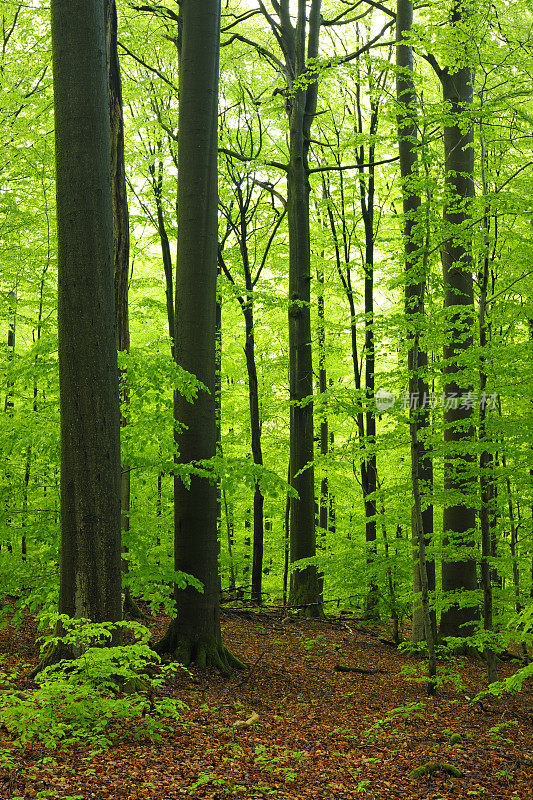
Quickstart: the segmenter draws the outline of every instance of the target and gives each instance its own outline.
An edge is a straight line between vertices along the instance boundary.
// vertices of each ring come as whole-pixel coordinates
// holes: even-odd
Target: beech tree
[[[398,141],[403,199],[403,225],[406,279],[405,292],[405,312],[410,324],[408,361],[410,397],[423,398],[430,396],[426,378],[421,372],[427,365],[427,353],[420,348],[420,333],[424,320],[424,303],[427,263],[427,230],[421,224],[420,214],[422,203],[417,183],[419,177],[417,99],[413,76],[413,49],[409,39],[413,23],[413,0],[398,0],[396,24],[396,49],[398,117]],[[420,592],[420,600],[414,605],[412,640],[417,641],[425,638],[428,646],[429,662],[428,695],[436,694],[436,660],[435,653],[436,621],[430,610],[429,591],[435,588],[434,562],[431,571],[426,560],[426,545],[431,543],[432,525],[432,505],[422,509],[420,486],[421,479],[432,484],[432,463],[423,437],[429,422],[429,411],[427,407],[415,408],[410,406],[411,472],[413,493],[412,532],[414,556],[413,589]]]
[[[430,502],[422,509],[420,485],[424,485],[426,493],[431,492],[433,483],[433,465],[427,437],[430,420],[428,399],[430,395],[427,374],[428,356],[420,342],[420,335],[425,325],[425,295],[428,265],[427,254],[429,247],[427,223],[429,209],[422,206],[418,150],[420,146],[419,131],[418,104],[413,74],[413,47],[409,40],[413,23],[413,0],[398,0],[397,7],[396,83],[398,106],[398,143],[403,197],[405,268],[405,312],[407,321],[409,346],[408,361],[410,397],[417,398],[417,408],[411,408],[411,426],[414,436],[412,443],[416,474],[415,501],[412,517],[413,561],[413,589],[415,593],[412,622],[412,641],[420,641],[426,638],[426,618],[429,606],[428,591],[435,591],[435,565],[433,560],[421,563],[426,547],[430,545],[433,532],[433,506]],[[436,637],[436,616],[434,610],[431,615],[433,637]]]
[[[176,586],[175,595],[177,614],[164,637],[156,646],[157,652],[172,652],[184,665],[194,661],[202,666],[211,665],[224,672],[240,663],[222,645],[219,614],[220,584],[218,569],[217,490],[212,475],[206,474],[205,463],[216,455],[215,389],[215,354],[218,223],[217,159],[220,22],[220,0],[207,0],[200,4],[193,0],[182,0],[180,7],[181,31],[179,79],[178,228],[179,243],[176,274],[176,330],[175,355],[178,366],[195,375],[205,386],[193,404],[177,391],[174,400],[174,416],[176,428],[177,465],[204,466],[204,473],[187,475],[177,468],[174,481],[174,537],[175,569],[196,578],[196,585]]]
[[[229,0],[222,5],[224,91],[218,102],[218,138],[214,93],[208,87],[218,20],[209,18],[209,36],[188,34],[186,21],[207,10],[169,0],[134,5],[117,0],[124,103],[124,164],[121,157],[120,106],[115,54],[110,58],[111,140],[93,157],[95,120],[63,114],[86,139],[60,212],[61,252],[65,253],[65,220],[76,219],[81,181],[102,176],[104,149],[114,178],[117,346],[127,346],[127,318],[130,324],[123,434],[123,473],[133,477],[126,542],[133,595],[175,617],[159,649],[228,671],[232,662],[220,639],[217,574],[241,596],[252,576],[254,598],[315,611],[346,607],[363,614],[368,590],[382,619],[390,613],[395,641],[414,600],[412,639],[426,638],[426,614],[442,628],[493,659],[512,635],[526,657],[529,643],[521,626],[531,601],[531,251],[531,13],[522,5],[447,2],[419,6],[412,26],[410,2],[399,2],[397,15],[384,3],[331,0],[313,3]],[[6,10],[0,61],[3,186],[0,207],[0,371],[7,403],[0,439],[6,465],[0,476],[0,567],[7,592],[37,606],[55,591],[59,532],[59,460],[55,234],[50,75],[48,6],[17,3]],[[60,342],[61,390],[67,398],[74,382],[91,388],[64,411],[96,426],[100,378],[93,378],[109,310],[89,318],[101,295],[79,282],[97,261],[83,244],[70,284],[60,267],[60,323],[75,330]],[[289,480],[305,484],[293,504],[293,594],[288,604],[285,567],[287,466],[295,432],[312,407],[313,387],[320,389],[314,451],[307,437]],[[219,383],[212,383],[217,324],[215,302],[217,169],[220,189],[219,212],[220,281],[221,321]],[[212,501],[216,479],[222,486],[219,525],[229,542],[219,564]],[[91,189],[83,236],[108,234],[105,225],[95,225]],[[221,395],[220,448],[215,458],[212,397]],[[61,300],[74,285],[84,289],[80,312]],[[68,89],[69,110],[80,79],[79,46]],[[392,66],[392,37],[378,38],[396,22],[399,71]],[[131,258],[127,253],[124,185],[130,194]],[[432,562],[444,572],[444,593],[433,592]],[[178,127],[178,64],[183,65],[182,118]],[[202,155],[206,137],[219,148],[219,161]],[[325,549],[313,551],[317,514]],[[70,378],[64,362],[72,342],[76,361]],[[384,408],[374,389],[387,391],[395,404]],[[77,552],[65,547],[65,559],[75,573]],[[482,604],[475,572],[482,577],[484,629],[478,621]],[[173,285],[175,247],[179,258],[177,297]],[[91,556],[97,565],[103,547],[101,534]],[[251,557],[252,519],[257,531],[253,570]],[[58,191],[65,192],[64,167],[58,171]],[[83,493],[95,481],[84,470]],[[73,486],[72,459],[63,473]],[[297,505],[306,496],[304,526]],[[186,45],[187,65],[175,55]],[[179,344],[178,365],[168,345]],[[167,588],[174,580],[177,609]],[[16,309],[16,338],[9,335]],[[98,516],[89,508],[81,523]],[[181,182],[177,225],[177,177]],[[325,514],[333,497],[335,516]]]
[[[113,622],[121,619],[120,522],[120,431],[118,374],[114,319],[114,278],[113,219],[110,173],[110,131],[104,0],[55,0],[51,3],[55,115],[57,194],[59,370],[61,429],[61,562],[59,612],[74,617]]]
[[[441,252],[446,320],[444,352],[444,440],[446,444],[444,487],[447,497],[443,513],[444,546],[459,552],[459,558],[444,556],[442,564],[442,584],[444,592],[477,590],[476,556],[474,548],[475,508],[473,503],[475,478],[473,467],[475,459],[472,447],[474,439],[473,404],[462,402],[474,388],[468,378],[467,356],[473,345],[473,323],[474,295],[472,271],[472,236],[470,228],[474,190],[474,139],[473,128],[468,116],[473,97],[474,77],[469,53],[468,24],[472,9],[470,0],[453,1],[450,17],[450,33],[456,49],[457,64],[441,68],[433,56],[429,58],[442,84],[442,94],[445,107],[444,138],[445,180],[444,232],[445,242]],[[458,605],[452,597],[441,615],[440,631],[443,636],[467,636],[473,629],[471,624],[478,615],[474,601]]]

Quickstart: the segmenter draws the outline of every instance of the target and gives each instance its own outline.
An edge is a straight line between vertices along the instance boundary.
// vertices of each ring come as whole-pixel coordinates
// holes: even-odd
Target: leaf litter
[[[492,800],[529,800],[533,795],[533,685],[525,684],[521,694],[472,701],[487,683],[484,661],[470,658],[459,659],[435,699],[425,696],[424,661],[389,646],[386,627],[344,616],[321,621],[288,616],[278,609],[260,611],[238,607],[223,609],[222,624],[224,641],[248,666],[226,679],[214,672],[178,670],[160,691],[187,704],[179,719],[171,722],[160,741],[136,740],[125,725],[109,748],[93,754],[90,747],[51,750],[35,744],[16,749],[7,731],[0,731],[0,799],[47,798],[62,800],[172,800],[176,798],[259,800],[267,797],[279,800],[344,800],[367,797],[371,800],[442,800],[482,797]],[[30,692],[34,684],[25,677],[38,660],[34,619],[27,617],[19,630],[7,626],[0,631],[0,650],[3,672],[17,672],[16,691]],[[155,639],[165,631],[169,619],[162,614],[147,621]],[[500,679],[516,671],[516,663],[499,664]],[[439,662],[440,671],[446,671],[446,662]]]

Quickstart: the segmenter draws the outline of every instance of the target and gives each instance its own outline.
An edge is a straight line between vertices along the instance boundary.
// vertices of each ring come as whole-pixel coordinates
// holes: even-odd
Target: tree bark
[[[310,300],[311,270],[310,251],[308,154],[310,142],[310,131],[316,108],[318,86],[316,81],[299,87],[291,80],[289,106],[289,160],[287,178],[288,203],[287,208],[289,235],[289,375],[291,408],[290,415],[290,484],[299,495],[290,499],[290,563],[314,557],[316,552],[315,513],[313,403],[313,378]],[[305,0],[298,0],[296,27],[292,26],[287,8],[281,19],[289,73],[296,78],[306,74],[307,58],[315,58],[318,54],[321,0],[312,0],[308,30]],[[312,565],[292,571],[289,604],[300,608],[305,615],[316,616],[322,615],[322,603],[316,566]]]
[[[174,418],[179,428],[176,432],[177,463],[187,465],[214,458],[216,451],[215,389],[215,346],[217,259],[218,246],[217,127],[220,29],[220,0],[182,0],[180,7],[181,31],[179,116],[178,193],[178,253],[176,275],[176,332],[175,351],[177,364],[197,377],[206,387],[192,404],[177,392],[174,401]],[[195,662],[201,667],[213,665],[226,674],[237,662],[222,645],[220,622],[220,582],[218,570],[217,495],[215,483],[204,476],[191,475],[189,488],[184,484],[177,469],[174,481],[175,569],[192,575],[203,583],[203,593],[192,586],[174,589],[178,616],[171,622],[165,637],[155,646],[158,652],[171,652],[184,664]]]
[[[447,239],[441,252],[447,328],[444,349],[444,438],[446,449],[444,472],[444,493],[449,499],[443,513],[443,537],[442,588],[445,593],[461,591],[463,595],[460,605],[452,596],[441,617],[440,632],[443,636],[465,637],[473,632],[478,613],[476,606],[466,593],[477,590],[476,562],[474,547],[475,510],[473,500],[476,493],[473,446],[474,440],[473,407],[461,403],[461,398],[471,392],[473,387],[468,381],[465,357],[473,346],[473,316],[474,294],[473,290],[470,219],[473,194],[474,145],[473,130],[465,115],[473,101],[473,73],[465,52],[466,65],[455,71],[444,69],[440,74],[443,90],[443,99],[448,107],[448,120],[444,128],[444,138],[446,203],[444,210],[444,222]],[[461,25],[468,18],[469,8],[462,2],[454,2],[450,23],[453,31],[457,29],[458,48]],[[458,556],[445,554],[458,550]]]
[[[407,321],[409,388],[410,397],[417,398],[417,408],[410,408],[412,424],[416,426],[416,437],[417,445],[413,452],[418,459],[417,475],[426,492],[431,493],[433,484],[433,471],[431,454],[426,438],[430,423],[429,400],[429,388],[425,372],[427,368],[427,352],[419,347],[417,333],[424,323],[425,313],[424,303],[425,297],[428,241],[422,231],[421,209],[422,201],[419,185],[418,148],[419,144],[417,112],[417,99],[413,76],[413,50],[409,40],[413,19],[413,0],[397,0],[397,39],[396,54],[397,74],[396,85],[399,108],[398,115],[398,144],[402,182],[405,267],[405,312]],[[415,595],[412,618],[412,640],[417,642],[425,639],[425,612],[420,600],[423,582],[420,570],[418,532],[418,513],[415,509],[412,516],[413,566],[413,591]],[[430,546],[433,533],[433,507],[431,503],[424,509],[420,509],[425,548]],[[426,560],[426,581],[429,593],[435,591],[435,560]],[[433,632],[436,636],[436,613],[431,611]],[[417,358],[414,364],[415,346],[415,337]]]
[[[121,619],[120,488],[120,429],[117,355],[114,324],[113,247],[113,217],[110,174],[110,131],[104,0],[51,0],[55,112],[57,192],[59,368],[61,429],[61,561],[59,611],[72,617],[114,622]]]

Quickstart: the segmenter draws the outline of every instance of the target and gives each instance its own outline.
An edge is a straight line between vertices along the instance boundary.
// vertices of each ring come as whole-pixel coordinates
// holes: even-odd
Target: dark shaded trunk
[[[290,561],[292,565],[301,559],[313,558],[316,552],[315,529],[315,492],[314,481],[313,380],[310,297],[311,273],[309,211],[309,186],[308,158],[311,128],[316,108],[318,86],[315,80],[297,85],[294,81],[306,74],[308,58],[317,58],[321,19],[320,14],[321,0],[311,0],[309,22],[306,17],[307,5],[306,0],[298,0],[295,28],[291,20],[288,1],[280,4],[280,33],[288,77],[289,159],[287,174],[287,211],[289,235],[289,303],[288,312],[289,334],[290,448],[290,485],[297,491],[297,497],[290,497]],[[322,603],[316,566],[312,565],[292,571],[290,585],[290,604],[309,616],[322,615]]]
[[[97,622],[121,620],[120,489],[120,420],[113,275],[113,213],[110,174],[110,137],[108,79],[104,0],[51,0],[55,112],[57,193],[59,369],[61,429],[61,562],[59,604],[60,613]]]
[[[6,393],[4,411],[11,418],[14,412],[14,384],[13,371],[15,355],[16,323],[16,289],[12,289],[9,293],[9,304],[8,308],[9,318],[9,323],[7,339],[7,370]],[[13,502],[13,498],[11,494],[12,488],[12,476],[8,458],[6,461],[6,470],[5,475],[8,488],[6,506],[8,511]],[[5,544],[8,552],[12,552],[12,542],[9,533],[6,532]],[[7,516],[5,520],[5,525],[8,531],[11,526],[11,519]],[[1,549],[2,542],[0,542]]]
[[[222,495],[223,496],[226,524],[227,540],[229,561],[230,579],[229,590],[234,591],[236,587],[235,578],[235,572],[233,554],[234,533],[233,514],[232,510],[228,503],[225,490],[223,490]]]
[[[255,355],[255,341],[254,330],[253,301],[251,296],[252,286],[246,289],[251,293],[243,310],[246,331],[245,350],[249,389],[249,400],[252,456],[255,465],[263,466],[263,457],[261,443],[261,424],[259,406],[258,382]],[[264,539],[264,498],[258,481],[254,488],[253,509],[253,547],[251,599],[260,604],[262,600],[262,574]],[[248,268],[245,272],[248,285],[250,274]]]
[[[409,386],[410,398],[417,398],[416,408],[410,408],[411,424],[416,427],[416,445],[411,451],[418,459],[417,470],[418,492],[432,494],[433,472],[431,453],[426,441],[430,423],[429,400],[429,388],[427,380],[427,352],[419,347],[419,333],[425,322],[425,296],[429,231],[422,233],[422,200],[419,187],[417,99],[413,76],[413,51],[409,41],[413,20],[413,5],[411,0],[397,0],[397,39],[396,56],[397,72],[396,87],[399,106],[398,120],[398,143],[403,201],[403,225],[405,264],[405,311],[407,326]],[[417,642],[425,639],[425,611],[419,599],[424,581],[430,593],[435,591],[435,564],[433,559],[425,562],[426,575],[423,581],[420,573],[418,530],[418,516],[420,511],[425,548],[430,546],[433,533],[433,507],[430,503],[424,510],[413,510],[412,519],[413,564],[413,591],[415,595],[412,620],[412,640]],[[436,614],[434,610],[430,612],[434,638],[436,635]]]
[[[157,175],[155,164],[151,164],[149,168],[152,180],[152,184],[156,206],[157,226],[161,244],[164,274],[165,276],[165,293],[166,299],[167,321],[172,354],[175,358],[175,346],[176,324],[175,315],[172,259],[169,240],[167,232],[163,210],[163,175],[164,169],[162,160],[158,162]]]
[[[330,506],[328,500],[329,489],[328,484],[327,461],[329,442],[327,407],[325,396],[327,389],[326,354],[325,321],[324,270],[318,270],[317,275],[318,290],[317,311],[318,318],[317,325],[318,355],[318,388],[322,398],[322,404],[323,410],[320,422],[320,448],[322,477],[319,489],[318,514],[319,536],[317,543],[317,549],[325,553],[326,548]],[[321,593],[323,590],[324,574],[320,572],[319,577]]]
[[[493,609],[492,580],[490,560],[492,553],[492,541],[491,518],[494,514],[493,504],[494,494],[494,475],[492,450],[488,446],[490,442],[487,430],[486,403],[481,401],[479,413],[479,442],[485,447],[480,454],[480,518],[481,540],[481,563],[480,567],[483,592],[483,618],[485,635],[490,638],[493,627]],[[480,395],[484,399],[487,387],[487,358],[485,354],[489,339],[489,326],[487,318],[487,296],[489,277],[489,239],[490,207],[486,204],[483,215],[484,249],[482,266],[478,275],[478,282],[480,291],[478,317],[480,353],[479,377]],[[491,639],[487,638],[484,649],[487,664],[489,685],[497,681],[497,663],[495,650]],[[481,171],[483,195],[487,197],[488,189],[486,177],[486,147],[481,123]]]
[[[197,377],[206,387],[192,404],[176,391],[174,401],[174,419],[181,427],[176,430],[177,468],[174,480],[175,569],[192,575],[203,584],[203,593],[190,584],[186,589],[175,588],[177,614],[164,637],[155,647],[158,652],[171,652],[184,664],[195,662],[202,667],[212,665],[225,673],[238,663],[222,645],[220,623],[220,582],[218,569],[217,494],[215,483],[206,477],[192,474],[188,488],[179,476],[180,466],[211,459],[216,455],[215,384],[216,293],[218,238],[217,135],[219,46],[220,40],[220,0],[182,0],[180,5],[181,39],[179,75],[178,236],[179,243],[176,274],[176,329],[175,354],[177,364]]]
[[[111,141],[111,181],[113,212],[114,258],[115,314],[115,327],[117,351],[129,352],[130,342],[128,293],[129,285],[129,261],[130,251],[129,228],[129,213],[125,169],[122,85],[117,42],[117,13],[115,0],[106,0],[106,24],[109,82],[110,127]],[[121,514],[122,546],[123,552],[127,553],[126,539],[130,528],[130,518],[131,474],[129,464],[122,458],[121,473]],[[126,576],[128,569],[128,561],[123,557],[122,564],[124,579],[124,598],[123,611],[137,617],[143,616],[131,595]],[[121,369],[121,395],[122,411],[120,421],[122,430],[128,425],[128,414],[129,392],[127,382],[127,370]]]
[[[443,541],[442,584],[445,600],[446,594],[461,591],[462,597],[460,604],[452,597],[441,615],[440,632],[443,636],[465,637],[473,632],[478,613],[475,601],[467,595],[477,589],[476,563],[474,534],[475,518],[474,498],[476,494],[474,443],[473,405],[461,404],[461,397],[472,391],[465,360],[473,344],[473,306],[474,302],[470,227],[472,199],[474,195],[474,143],[473,130],[467,116],[473,97],[473,74],[465,51],[466,65],[453,72],[447,69],[440,72],[444,101],[448,106],[448,120],[444,128],[444,139],[446,202],[444,209],[444,222],[447,239],[441,252],[447,325],[444,352],[444,440],[446,448],[444,470],[444,492],[449,499],[443,513]],[[450,22],[452,29],[457,31],[457,46],[465,48],[461,43],[463,35],[462,24],[470,12],[466,4],[454,3]]]
[[[290,547],[290,538],[289,534],[290,518],[290,493],[288,490],[286,496],[284,520],[283,537],[284,562],[283,569],[283,607],[286,608],[288,600],[289,577]],[[290,479],[290,462],[288,468],[287,482],[289,483]]]
[[[215,427],[216,453],[217,457],[222,457],[222,444],[221,435],[222,413],[222,301],[219,289],[220,274],[220,270],[217,269],[217,292],[215,318]],[[222,541],[222,501],[221,480],[217,475],[216,486],[217,518],[217,533],[220,544]]]
[[[8,307],[9,321],[7,340],[7,376],[6,393],[4,410],[8,415],[12,416],[14,408],[14,381],[12,375],[15,353],[16,327],[16,306],[17,300],[15,288],[9,292],[9,303]]]

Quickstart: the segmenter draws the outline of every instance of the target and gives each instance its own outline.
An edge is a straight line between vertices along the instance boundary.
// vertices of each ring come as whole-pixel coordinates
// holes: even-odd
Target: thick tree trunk
[[[182,32],[179,79],[178,248],[176,279],[176,332],[175,352],[178,365],[196,376],[207,387],[192,404],[178,393],[174,394],[174,418],[181,428],[176,432],[177,464],[191,464],[214,457],[216,450],[215,397],[215,347],[218,232],[217,145],[218,83],[220,24],[220,0],[181,0],[180,11]],[[175,505],[175,569],[192,575],[203,584],[203,593],[191,586],[175,590],[177,618],[172,621],[166,634],[156,646],[158,652],[172,652],[184,665],[194,661],[200,666],[214,666],[226,673],[236,661],[222,646],[220,624],[220,582],[218,570],[217,497],[215,482],[196,475],[191,476],[189,488],[181,480],[178,469],[174,479]]]
[[[104,0],[51,0],[55,111],[58,241],[58,288],[59,362],[61,430],[61,561],[59,613],[98,622],[121,620],[120,531],[120,428],[117,356],[114,323],[113,248],[113,216],[110,177],[110,136]]]
[[[473,72],[468,64],[453,72],[446,70],[441,71],[444,102],[449,106],[448,121],[444,128],[446,203],[444,210],[444,222],[447,239],[441,253],[447,323],[443,369],[445,380],[444,438],[446,449],[444,472],[444,491],[449,499],[443,514],[443,539],[442,586],[444,593],[460,591],[463,595],[460,605],[451,597],[449,607],[444,609],[441,618],[440,633],[444,636],[466,637],[473,632],[473,622],[478,616],[476,605],[466,592],[477,590],[476,561],[474,546],[475,510],[473,501],[476,493],[473,445],[474,441],[473,406],[461,403],[461,397],[471,392],[473,388],[466,375],[465,357],[473,346],[473,291],[470,220],[471,216],[471,201],[474,195],[474,147],[473,130],[466,116],[473,99]],[[460,26],[468,11],[462,2],[456,2],[452,11],[451,24],[461,35]],[[453,555],[453,550],[459,550],[459,555]]]
[[[17,296],[16,289],[9,291],[9,304],[8,308],[9,318],[9,323],[7,339],[7,362],[8,360],[6,394],[4,410],[8,415],[12,416],[14,408],[14,381],[12,375],[13,366],[15,355],[16,325],[16,316]]]
[[[311,333],[310,288],[311,283],[308,155],[311,125],[316,108],[317,86],[316,81],[303,88],[294,88],[289,104],[289,160],[287,178],[288,203],[287,208],[289,235],[289,368],[291,409],[290,414],[290,483],[299,495],[290,499],[290,563],[316,556],[315,528],[314,445],[313,416],[313,375]],[[283,21],[285,39],[292,47],[291,73],[297,78],[306,72],[306,58],[317,56],[320,25],[320,0],[312,0],[307,36],[306,0],[298,0],[298,10],[295,30],[289,18]],[[315,617],[323,613],[316,565],[294,570],[291,576],[289,604],[301,608],[303,613]]]
[[[129,285],[129,259],[130,251],[129,228],[129,212],[126,186],[122,86],[117,43],[117,13],[115,0],[106,0],[106,27],[109,79],[110,124],[111,146],[111,181],[113,213],[115,306],[115,329],[117,350],[129,352],[130,342],[128,293]],[[128,534],[130,526],[130,516],[131,474],[129,464],[122,458],[121,469],[121,527],[123,536]],[[126,370],[122,370],[121,379],[121,399],[124,409],[120,420],[122,430],[128,425],[127,410],[129,399]],[[139,618],[142,614],[132,597],[126,578],[124,585],[124,595],[123,612]],[[128,572],[128,560],[124,557],[122,562],[123,574]],[[128,552],[123,542],[123,552]]]
[[[420,328],[423,322],[426,273],[426,258],[420,254],[427,251],[427,243],[418,235],[421,198],[415,186],[418,173],[416,105],[417,101],[413,75],[413,51],[409,42],[401,43],[411,32],[413,20],[413,0],[398,0],[396,26],[397,99],[399,104],[398,121],[398,140],[403,197],[405,267],[406,274],[405,295],[405,310],[408,326],[409,349],[408,354],[409,386],[410,397],[419,397],[422,404],[429,395],[427,384],[420,372],[427,364],[427,354],[419,350]],[[429,426],[429,412],[425,405],[413,408],[410,402],[411,473],[413,493],[412,535],[415,558],[413,581],[415,588],[420,591],[420,599],[413,609],[413,640],[426,639],[428,649],[428,695],[436,694],[436,659],[435,648],[436,622],[430,611],[429,591],[435,588],[435,572],[429,568],[426,559],[426,545],[431,536],[433,515],[422,511],[420,478],[433,482],[431,459],[419,434]]]
[[[486,404],[481,402],[479,414],[479,426],[478,435],[480,443],[484,446],[479,458],[480,478],[480,509],[481,551],[481,580],[483,591],[483,618],[485,634],[490,637],[493,627],[493,611],[492,572],[490,564],[490,558],[492,554],[492,541],[491,518],[494,518],[494,464],[493,453],[489,446],[490,438],[487,431]],[[487,202],[483,213],[484,251],[482,265],[478,275],[478,282],[480,291],[478,313],[480,356],[479,378],[480,396],[484,399],[487,386],[487,359],[485,354],[489,339],[490,328],[487,318],[487,295],[490,269],[489,254],[489,241],[490,207]],[[485,644],[484,652],[487,664],[489,685],[497,681],[497,660],[493,644],[489,639]],[[483,195],[487,198],[488,188],[486,176],[486,146],[483,134],[483,126],[481,122],[481,172]]]
[[[14,412],[14,386],[13,371],[15,355],[16,327],[16,311],[17,297],[16,288],[9,292],[9,304],[8,308],[9,318],[9,323],[7,339],[7,372],[6,393],[4,411],[11,418]],[[9,487],[6,503],[6,510],[8,511],[13,502],[13,497],[11,496],[12,478],[11,470],[9,464],[9,459],[6,459],[6,481]],[[11,526],[11,519],[6,516],[5,525],[7,527],[5,542],[7,550],[11,553],[13,547],[9,530]],[[3,543],[4,542],[0,541],[0,550]]]
[[[402,39],[409,38],[413,21],[413,0],[397,0],[397,41],[396,54],[397,72],[396,87],[399,106],[398,119],[398,143],[403,196],[405,271],[406,275],[405,292],[405,311],[408,329],[407,334],[409,344],[408,361],[410,397],[418,398],[418,407],[412,410],[412,422],[416,427],[417,446],[413,451],[419,460],[417,470],[419,484],[423,485],[426,492],[432,492],[433,474],[431,454],[425,439],[430,424],[429,403],[429,388],[425,374],[427,367],[427,353],[416,345],[417,363],[415,368],[414,359],[416,333],[424,323],[425,312],[424,303],[426,280],[426,259],[424,255],[428,246],[425,236],[417,232],[421,230],[420,214],[422,202],[418,185],[418,142],[417,99],[413,76],[413,50],[408,41],[402,44]],[[416,642],[425,640],[425,612],[420,600],[420,593],[423,587],[420,571],[418,532],[418,513],[413,509],[412,520],[413,562],[413,591],[415,595],[412,619],[412,640]],[[430,546],[433,532],[433,507],[430,503],[421,513],[425,548]],[[435,592],[435,563],[429,559],[426,563],[426,581],[429,592]],[[436,634],[436,613],[431,611],[433,633]]]

